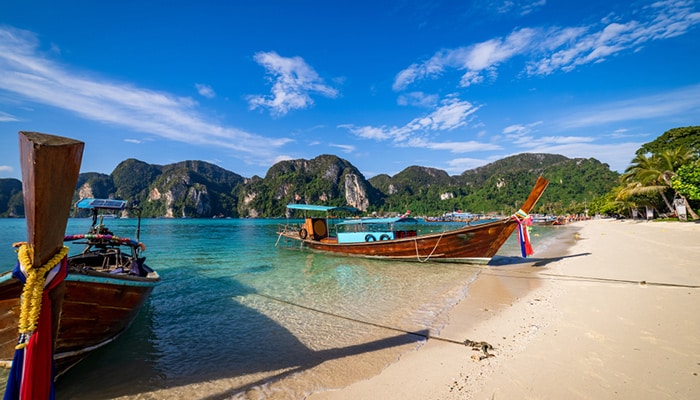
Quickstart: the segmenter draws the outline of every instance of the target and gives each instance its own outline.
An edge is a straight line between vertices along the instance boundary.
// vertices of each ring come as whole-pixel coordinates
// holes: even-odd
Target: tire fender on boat
[[[299,232],[299,237],[303,240],[307,238],[308,237],[308,233],[306,229],[307,228],[301,228]]]
[[[387,234],[382,234],[380,237],[380,241],[389,240],[390,240],[390,236]]]
[[[376,237],[371,234],[367,234],[365,237],[365,241],[368,242],[372,242],[376,241]]]

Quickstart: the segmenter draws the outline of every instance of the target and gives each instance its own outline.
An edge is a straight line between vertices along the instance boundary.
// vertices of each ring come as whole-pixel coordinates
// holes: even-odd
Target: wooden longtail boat
[[[535,217],[534,215],[532,221],[533,225],[542,226],[549,226],[553,225],[557,222],[558,218],[559,217],[552,216],[548,216],[536,215]]]
[[[102,213],[106,210],[122,211],[127,209],[127,202],[120,200],[83,199],[76,204],[76,208],[92,210],[92,223],[87,233],[65,236],[66,222],[55,230],[60,231],[59,248],[65,241],[72,245],[79,244],[84,246],[81,251],[68,257],[68,272],[64,282],[65,292],[55,342],[54,358],[58,375],[62,374],[94,350],[111,342],[128,328],[160,279],[157,273],[147,266],[141,253],[146,247],[139,242],[140,216],[138,208],[129,208],[138,214],[138,222],[135,240],[114,235],[103,223]],[[0,275],[0,365],[10,366],[17,339],[17,327],[20,305],[19,298],[22,292],[22,284],[12,276],[12,271]],[[77,173],[76,179],[70,186],[65,221],[76,185]],[[48,201],[44,206],[53,206]]]
[[[23,284],[17,279],[1,279],[0,290],[0,360],[11,360],[16,356],[19,364],[10,371],[4,398],[51,398],[53,394],[52,380],[55,376],[52,366],[52,357],[66,285],[64,279],[66,268],[63,238],[80,169],[84,143],[72,139],[32,132],[19,132],[20,161],[22,174],[23,195],[27,232],[26,242],[19,245],[17,276],[27,279],[27,293],[23,293]],[[20,312],[20,294],[25,298],[22,305],[25,323],[20,331],[18,320]]]
[[[306,249],[338,255],[380,259],[424,262],[429,261],[487,264],[521,222],[516,215],[498,220],[474,225],[465,225],[459,228],[442,232],[418,235],[416,229],[410,226],[415,220],[408,218],[363,220],[357,219],[334,224],[329,222],[329,218],[306,218],[303,226],[285,225],[279,229],[277,246],[300,249]],[[532,209],[548,185],[548,180],[539,177],[533,189],[520,210],[526,214]],[[343,230],[343,224],[348,225],[354,224],[359,228]],[[332,213],[344,208],[329,207],[325,210]],[[289,208],[311,209],[310,206],[300,208],[290,204]]]

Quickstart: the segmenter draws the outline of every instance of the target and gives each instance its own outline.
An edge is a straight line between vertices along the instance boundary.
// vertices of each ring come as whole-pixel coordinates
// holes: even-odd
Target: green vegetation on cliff
[[[273,165],[264,178],[256,177],[248,179],[212,164],[201,161],[187,161],[161,166],[130,159],[119,164],[111,174],[85,173],[80,175],[75,197],[110,197],[126,199],[139,204],[145,217],[284,217],[288,203],[303,203],[341,206],[350,205],[365,211],[383,214],[402,212],[409,209],[416,215],[436,215],[457,209],[475,212],[514,212],[529,193],[538,175],[546,176],[552,182],[537,206],[537,212],[558,213],[583,212],[588,201],[609,191],[617,182],[617,174],[595,159],[569,159],[560,155],[540,154],[520,154],[453,176],[434,168],[411,166],[392,177],[381,174],[368,180],[350,162],[333,155],[322,155],[310,160],[286,160]],[[4,184],[8,187],[0,196],[0,201],[17,195],[8,188],[20,186],[19,181]],[[15,206],[12,215],[8,205],[0,204],[6,216],[22,214]]]

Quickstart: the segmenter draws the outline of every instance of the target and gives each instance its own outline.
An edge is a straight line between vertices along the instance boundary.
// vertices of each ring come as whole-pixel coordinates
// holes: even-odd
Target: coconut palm
[[[639,154],[633,159],[632,163],[620,178],[625,185],[618,195],[618,199],[625,199],[631,196],[657,193],[661,196],[671,213],[673,208],[665,193],[671,188],[671,179],[676,175],[676,171],[683,165],[694,161],[696,157],[695,153],[683,147],[662,150],[659,154],[654,154],[649,157],[643,154]],[[698,215],[692,209],[685,197],[674,190],[675,196],[681,198],[692,218],[698,219]]]

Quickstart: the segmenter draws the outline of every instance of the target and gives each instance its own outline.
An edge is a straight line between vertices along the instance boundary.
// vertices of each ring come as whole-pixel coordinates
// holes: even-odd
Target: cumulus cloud
[[[261,52],[254,55],[255,61],[266,69],[269,80],[272,84],[270,95],[252,95],[247,98],[251,109],[255,109],[260,107],[269,109],[272,115],[278,117],[286,115],[290,111],[300,109],[306,109],[314,104],[311,94],[316,94],[329,98],[334,98],[338,96],[338,90],[326,84],[316,71],[311,67],[300,57],[283,57],[274,52]]]
[[[472,151],[500,149],[500,146],[472,141],[455,141],[437,142],[430,139],[433,133],[448,132],[467,125],[472,115],[480,108],[468,102],[451,97],[444,100],[429,114],[415,118],[402,126],[358,126],[346,124],[338,127],[347,129],[356,136],[366,139],[378,141],[389,141],[398,147],[414,147],[449,151],[459,153]]]
[[[690,0],[669,0],[656,2],[632,13],[633,19],[625,20],[626,16],[610,16],[596,25],[564,27],[527,27],[515,29],[509,35],[453,49],[441,50],[425,61],[412,64],[398,73],[393,84],[394,90],[401,91],[421,80],[439,77],[449,69],[463,72],[458,86],[465,87],[496,78],[499,66],[519,56],[525,60],[524,73],[531,76],[546,75],[559,71],[568,72],[582,65],[599,62],[625,51],[636,51],[648,42],[666,39],[684,34],[700,22],[700,13],[694,12],[694,2]]]
[[[204,84],[196,83],[195,86],[199,94],[202,96],[210,99],[215,97],[217,95],[216,94],[212,87],[208,85]]]

